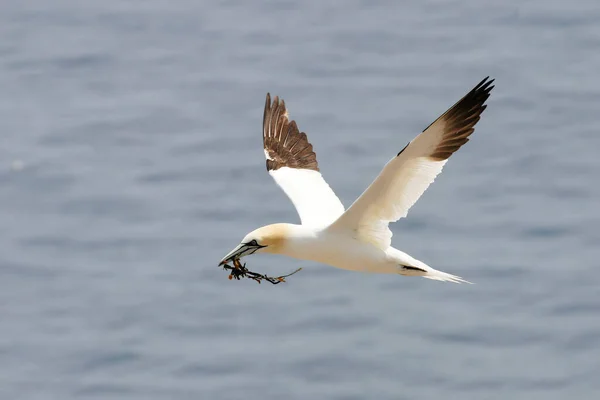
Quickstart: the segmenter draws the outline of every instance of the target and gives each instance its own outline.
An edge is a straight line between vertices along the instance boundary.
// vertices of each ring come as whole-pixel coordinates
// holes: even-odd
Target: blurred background
[[[127,1],[1,1],[0,6],[0,250],[0,399],[429,399],[592,399],[600,390],[600,342],[599,209],[600,3],[589,1],[390,1]],[[216,263],[249,231],[271,222],[299,222],[293,206],[266,173],[260,134],[265,92],[284,97],[293,118],[314,144],[323,174],[347,207],[377,175],[385,163],[418,133],[488,74],[497,82],[473,139],[452,158],[444,171],[404,219],[393,225],[393,244],[438,269],[475,281],[473,286],[445,284],[422,279],[361,274],[275,256],[253,256],[247,265],[260,272],[283,274],[301,266],[305,269],[282,285],[229,280]]]

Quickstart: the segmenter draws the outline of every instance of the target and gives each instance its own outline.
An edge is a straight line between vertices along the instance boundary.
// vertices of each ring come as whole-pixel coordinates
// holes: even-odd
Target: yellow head
[[[255,230],[246,235],[239,245],[230,252],[222,259],[220,264],[226,263],[234,259],[257,253],[281,253],[286,244],[291,230],[290,224],[279,223],[262,227]]]

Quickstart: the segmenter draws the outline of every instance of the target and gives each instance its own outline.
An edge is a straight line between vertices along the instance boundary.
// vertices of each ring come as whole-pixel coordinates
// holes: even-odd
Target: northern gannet
[[[387,225],[406,216],[410,208],[420,197],[441,171],[450,156],[468,141],[481,114],[487,108],[484,104],[493,88],[492,81],[487,77],[411,141],[387,163],[379,175],[354,203],[347,210],[321,175],[315,153],[304,132],[300,132],[295,121],[290,121],[284,101],[276,96],[271,102],[271,95],[267,93],[263,119],[263,140],[267,171],[293,202],[302,224],[278,223],[261,227],[247,234],[238,246],[222,259],[221,264],[256,253],[273,253],[330,265],[342,269],[374,273],[397,274],[458,283],[470,283],[462,278],[437,270],[391,246],[392,233]]]

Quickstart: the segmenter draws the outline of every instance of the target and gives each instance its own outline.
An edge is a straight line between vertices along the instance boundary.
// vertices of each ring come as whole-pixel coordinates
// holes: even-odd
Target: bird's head
[[[242,239],[241,243],[225,256],[218,265],[222,265],[234,259],[239,259],[246,256],[257,253],[280,253],[286,242],[290,229],[288,224],[274,224],[259,228],[249,233]]]

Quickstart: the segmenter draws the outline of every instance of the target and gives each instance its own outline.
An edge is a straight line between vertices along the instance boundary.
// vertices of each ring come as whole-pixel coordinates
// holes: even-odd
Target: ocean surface
[[[592,1],[364,1],[46,1],[3,0],[0,4],[0,394],[1,400],[136,399],[279,400],[330,399],[593,400],[600,394],[600,3]],[[271,222],[299,222],[294,207],[266,173],[260,134],[265,93],[284,97],[291,115],[313,142],[323,175],[348,207],[394,154],[431,122],[488,74],[497,82],[472,140],[451,158],[444,171],[405,218],[392,226],[394,245],[435,268],[464,277],[477,285],[454,285],[414,278],[360,274],[277,256],[253,256],[247,265],[260,272],[281,274],[305,267],[282,285],[229,280],[216,263],[251,230]]]

